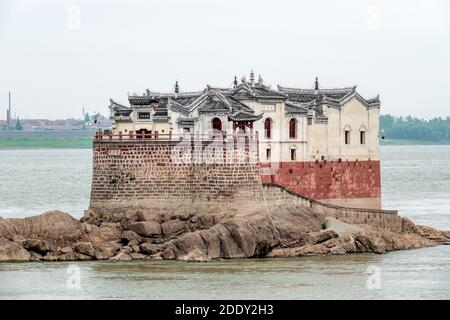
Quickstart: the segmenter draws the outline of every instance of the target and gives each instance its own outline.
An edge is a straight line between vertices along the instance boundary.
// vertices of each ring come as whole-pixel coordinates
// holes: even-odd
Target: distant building
[[[85,123],[86,129],[93,130],[99,130],[97,129],[107,130],[111,129],[112,125],[112,120],[100,114],[94,114],[96,115],[89,116],[88,119],[90,119],[86,122],[85,120]]]

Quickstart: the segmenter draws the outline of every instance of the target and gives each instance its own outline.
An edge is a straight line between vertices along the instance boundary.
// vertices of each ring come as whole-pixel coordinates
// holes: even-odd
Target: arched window
[[[360,131],[360,143],[361,145],[365,145],[366,143],[366,128],[363,126],[361,126]]]
[[[267,118],[264,123],[265,137],[267,139],[271,139],[271,129],[272,125],[271,127],[272,122],[270,118]]]
[[[297,137],[296,132],[297,123],[296,119],[292,118],[289,122],[289,138],[293,139]]]
[[[214,131],[222,131],[222,123],[220,119],[218,118],[213,118],[212,123],[212,127]]]
[[[351,127],[348,125],[347,124],[344,128],[344,142],[347,146],[348,145],[351,143],[350,137],[351,133]]]

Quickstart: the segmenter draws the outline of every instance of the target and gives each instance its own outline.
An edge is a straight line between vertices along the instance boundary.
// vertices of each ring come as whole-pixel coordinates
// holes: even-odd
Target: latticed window
[[[272,122],[271,119],[267,118],[264,123],[265,134],[265,138],[267,139],[271,139],[271,126]]]
[[[289,123],[289,138],[296,138],[296,119],[292,118]]]

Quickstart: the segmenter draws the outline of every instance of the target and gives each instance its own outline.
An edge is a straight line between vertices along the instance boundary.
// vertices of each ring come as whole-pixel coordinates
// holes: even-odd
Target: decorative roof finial
[[[233,85],[235,89],[238,85],[237,75],[236,77],[235,75]]]
[[[245,84],[246,83],[246,79],[244,75],[241,79],[242,84]]]
[[[318,77],[316,77],[315,80],[315,90],[319,90],[319,86]]]
[[[262,75],[258,75],[258,84],[261,85],[263,84],[263,80],[261,76]]]
[[[255,80],[254,76],[254,72],[255,71],[251,70],[250,75],[250,85],[253,86],[254,86],[254,80]]]
[[[179,92],[179,85],[177,80],[176,79],[175,87],[174,91],[176,91],[174,92],[178,94]]]

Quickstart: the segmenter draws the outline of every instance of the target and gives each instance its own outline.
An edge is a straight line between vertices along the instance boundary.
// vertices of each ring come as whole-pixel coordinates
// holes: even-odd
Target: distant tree
[[[422,140],[437,141],[435,142],[450,141],[450,117],[442,118],[440,117],[427,120],[416,118],[410,116],[402,117],[394,117],[388,114],[388,115],[380,115],[380,129],[384,131],[384,136],[388,139],[399,139]]]
[[[22,130],[23,128],[20,122],[19,117],[17,117],[17,119],[15,127],[16,130]]]

